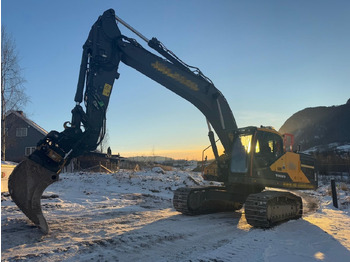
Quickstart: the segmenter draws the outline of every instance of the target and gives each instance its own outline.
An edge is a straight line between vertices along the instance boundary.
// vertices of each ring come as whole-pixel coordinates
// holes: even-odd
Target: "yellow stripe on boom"
[[[153,68],[154,68],[165,75],[166,75],[170,77],[184,85],[188,87],[192,90],[195,91],[199,91],[198,85],[190,80],[187,79],[183,76],[175,72],[175,73],[169,68],[157,61],[156,62],[151,64]]]

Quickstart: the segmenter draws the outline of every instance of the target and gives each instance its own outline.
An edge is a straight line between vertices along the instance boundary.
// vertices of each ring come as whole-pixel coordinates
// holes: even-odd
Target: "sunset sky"
[[[118,16],[149,38],[156,37],[186,63],[197,67],[214,82],[216,87],[223,93],[230,105],[239,127],[267,125],[273,126],[278,130],[291,115],[307,107],[339,105],[345,103],[350,97],[350,1],[325,1],[321,0],[299,1],[285,1],[183,0],[175,1],[153,0],[148,1],[126,0],[104,0],[48,1],[2,0],[1,5],[1,21],[15,41],[26,83],[25,88],[31,101],[24,110],[28,117],[48,131],[52,130],[63,131],[63,122],[71,120],[71,109],[75,106],[74,98],[81,58],[82,48],[92,25],[105,10],[113,8]],[[204,148],[209,145],[205,117],[191,104],[133,69],[121,64],[119,69],[120,79],[115,82],[107,115],[108,138],[106,142],[112,149],[113,153],[119,153],[124,156],[144,155],[158,155],[188,159],[200,159]],[[145,43],[123,26],[118,25],[124,35],[134,38],[146,48]]]

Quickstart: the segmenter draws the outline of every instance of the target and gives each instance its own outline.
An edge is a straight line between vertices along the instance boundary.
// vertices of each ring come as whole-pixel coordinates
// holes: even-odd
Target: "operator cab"
[[[245,176],[255,176],[258,170],[267,169],[278,159],[283,155],[283,138],[277,131],[269,127],[263,127],[259,128],[255,127],[248,127],[244,128],[237,129],[235,136],[237,138],[234,140],[231,155],[230,170],[232,174],[236,174],[238,178],[243,175]]]

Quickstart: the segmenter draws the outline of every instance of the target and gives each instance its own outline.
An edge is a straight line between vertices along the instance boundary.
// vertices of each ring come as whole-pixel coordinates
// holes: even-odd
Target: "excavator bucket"
[[[32,222],[39,227],[44,234],[48,234],[49,228],[41,208],[41,197],[45,189],[54,182],[58,181],[58,174],[47,169],[35,162],[29,159],[26,159],[16,166],[9,178],[8,186],[10,195],[15,203]]]

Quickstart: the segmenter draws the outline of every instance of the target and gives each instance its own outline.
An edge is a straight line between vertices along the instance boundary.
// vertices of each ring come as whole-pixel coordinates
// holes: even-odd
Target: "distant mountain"
[[[289,118],[282,126],[279,131],[282,133],[290,133],[295,136],[294,149],[300,144],[302,150],[306,150],[312,147],[331,144],[332,143],[337,143],[341,145],[350,143],[350,98],[345,105],[326,107],[323,106],[311,108],[307,108],[296,113]]]

